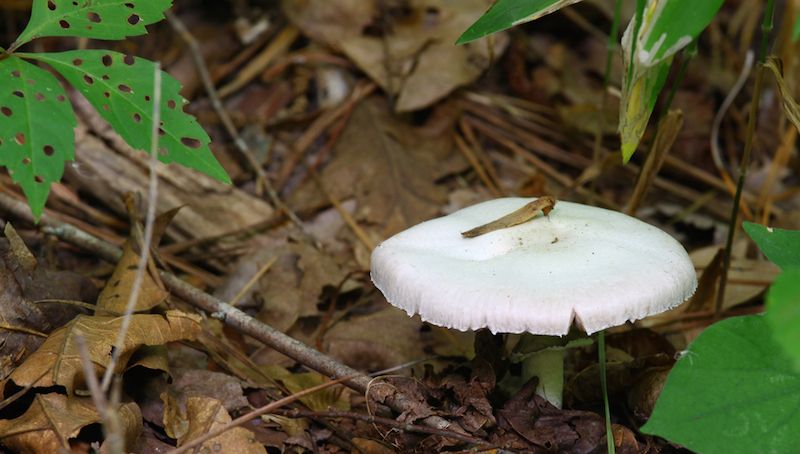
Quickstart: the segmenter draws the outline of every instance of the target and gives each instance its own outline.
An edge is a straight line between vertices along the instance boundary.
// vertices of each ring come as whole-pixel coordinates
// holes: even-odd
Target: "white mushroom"
[[[693,294],[697,284],[695,270],[685,249],[669,235],[657,228],[632,217],[614,211],[568,202],[559,202],[548,215],[472,238],[463,238],[462,232],[505,216],[536,199],[501,198],[474,205],[447,216],[421,223],[386,240],[373,251],[371,269],[372,280],[390,303],[435,325],[462,330],[487,328],[494,333],[526,333],[561,336],[567,334],[573,323],[588,334],[665,311],[680,304]]]

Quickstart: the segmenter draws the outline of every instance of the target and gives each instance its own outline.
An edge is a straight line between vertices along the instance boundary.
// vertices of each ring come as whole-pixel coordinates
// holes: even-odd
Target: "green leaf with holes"
[[[800,442],[800,376],[789,359],[774,339],[770,325],[762,314],[728,319],[708,327],[689,347],[671,371],[648,422],[640,428],[642,432],[660,436],[696,452],[709,453],[781,453],[796,452]]]
[[[150,150],[155,64],[151,61],[106,50],[79,50],[59,53],[20,54],[27,58],[38,60],[49,64],[82,93],[98,112],[120,135],[133,148],[146,151]],[[208,146],[210,139],[194,117],[184,112],[183,107],[187,101],[179,95],[180,85],[176,80],[162,70],[160,114],[162,123],[159,129],[158,159],[166,164],[174,162],[199,171],[223,182],[230,182],[229,177],[216,159]]]
[[[74,160],[74,130],[76,118],[63,88],[52,74],[15,56],[10,56],[0,62],[0,119],[0,165],[7,168],[13,180],[22,187],[34,216],[38,219],[42,212],[52,183],[60,181],[66,161]]]
[[[572,4],[576,3],[582,0],[497,0],[492,7],[461,35],[456,44],[463,44],[526,22],[532,21]]]
[[[71,36],[98,39],[123,39],[127,37],[146,34],[145,26],[164,19],[164,11],[171,6],[172,0],[34,0],[31,9],[31,17],[27,26],[17,39],[15,47],[37,38],[51,36]]]

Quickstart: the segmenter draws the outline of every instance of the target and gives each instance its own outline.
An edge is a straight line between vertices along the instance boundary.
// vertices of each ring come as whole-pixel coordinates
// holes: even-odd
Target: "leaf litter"
[[[160,60],[200,99],[190,107],[212,139],[211,149],[236,181],[232,188],[185,169],[161,166],[160,212],[185,205],[166,232],[148,273],[117,372],[126,401],[118,408],[132,452],[180,446],[262,405],[326,381],[325,377],[228,326],[219,314],[200,314],[161,286],[156,268],[167,267],[224,300],[231,301],[268,261],[275,262],[247,291],[237,307],[311,347],[367,373],[389,370],[371,382],[367,395],[334,386],[203,443],[204,448],[252,452],[457,452],[484,446],[514,452],[591,452],[606,449],[594,345],[568,350],[565,410],[555,409],[534,395],[535,381],[500,385],[500,377],[519,373],[506,356],[520,340],[512,335],[489,346],[485,336],[433,328],[388,306],[366,276],[370,246],[411,225],[490,197],[494,190],[507,195],[556,195],[559,200],[596,200],[610,208],[624,207],[644,157],[638,152],[626,168],[592,163],[594,132],[601,126],[603,153],[616,150],[613,105],[599,113],[605,47],[590,28],[607,29],[611,4],[586,2],[501,35],[458,48],[451,44],[491,3],[484,1],[452,2],[432,0],[292,1],[265,7],[237,1],[233,18],[190,7],[179,9],[204,49],[219,44],[221,27],[237,19],[271,24],[247,44],[226,36],[236,47],[207,67],[218,87],[232,87],[221,99],[237,126],[244,128],[279,196],[304,222],[301,230],[263,196],[202,92],[196,71],[184,64],[192,58],[169,27],[150,27],[150,35],[114,50]],[[97,429],[101,419],[89,397],[74,336],[82,334],[97,374],[102,373],[119,326],[119,309],[126,301],[140,246],[132,235],[113,273],[96,263],[92,281],[53,268],[44,257],[52,246],[21,220],[10,219],[24,228],[2,243],[3,398],[22,390],[25,394],[0,410],[0,444],[13,451],[50,452],[68,444],[85,450],[104,439]],[[675,98],[686,120],[649,193],[645,194],[640,215],[688,243],[702,282],[698,297],[677,310],[639,324],[650,328],[609,334],[608,372],[615,444],[619,452],[671,452],[676,448],[635,430],[649,415],[675,357],[712,321],[715,284],[720,277],[713,258],[726,231],[728,196],[721,171],[710,158],[710,121],[741,67],[737,57],[719,61],[701,48]],[[89,173],[69,172],[64,189],[75,195],[72,202],[56,195],[47,207],[121,243],[113,218],[126,219],[125,192],[143,192],[147,179],[145,157],[128,147],[76,100],[79,117],[76,157]],[[769,151],[797,139],[771,121],[760,131],[747,208],[785,228],[798,228],[798,203],[788,196],[798,183],[786,160],[772,160]],[[764,291],[778,272],[743,243],[736,248],[724,305],[728,315],[761,311]],[[740,96],[723,119],[718,140],[732,155],[738,151],[747,97]],[[738,46],[745,5],[729,4],[709,42]],[[790,60],[769,69],[784,75],[770,115],[792,114]],[[397,391],[411,402],[406,412],[393,413],[380,402]],[[240,80],[237,73],[261,53],[272,53],[259,70]],[[453,425],[428,432],[424,419],[435,414]],[[351,96],[361,82],[380,87],[366,97]],[[56,248],[61,260],[78,254],[74,248]],[[655,140],[655,126],[642,131],[645,145]],[[616,65],[611,86],[621,85],[621,65]],[[14,432],[17,427],[31,427],[28,435]],[[469,160],[459,141],[474,155]]]

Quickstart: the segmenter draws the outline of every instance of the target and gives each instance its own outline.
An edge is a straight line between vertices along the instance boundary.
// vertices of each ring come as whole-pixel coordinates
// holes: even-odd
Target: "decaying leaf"
[[[554,208],[556,201],[554,197],[548,196],[538,198],[515,211],[493,221],[460,233],[466,238],[473,238],[490,232],[515,226],[532,220],[540,211],[544,216],[548,216],[550,211]]]
[[[285,14],[306,34],[316,40],[342,51],[387,92],[397,97],[395,109],[400,112],[411,111],[427,107],[444,97],[456,88],[474,82],[489,65],[492,59],[498,59],[507,44],[507,37],[501,33],[490,40],[483,40],[458,47],[454,44],[462,32],[484,12],[491,2],[486,0],[418,0],[406,2],[400,7],[392,7],[379,0],[357,0],[343,1],[315,0],[293,1],[288,0],[283,2]]]
[[[335,259],[307,243],[302,237],[298,239],[294,237],[294,231],[290,232],[283,230],[274,235],[263,236],[253,240],[257,246],[254,252],[240,259],[226,279],[225,283],[217,290],[216,295],[225,300],[231,300],[265,263],[275,260],[269,271],[259,279],[251,292],[241,301],[239,305],[253,305],[253,299],[260,308],[258,319],[280,330],[286,331],[300,318],[319,314],[317,306],[325,286],[337,287],[345,278],[348,270]]]
[[[100,315],[123,315],[130,295],[133,289],[138,265],[140,258],[139,253],[129,239],[123,248],[123,254],[116,266],[112,275],[98,297],[96,313]],[[140,285],[139,296],[134,306],[134,312],[141,312],[146,311],[165,301],[170,294],[160,285],[160,280],[154,270],[152,255],[148,261],[151,265],[144,270]]]
[[[778,84],[779,91],[781,98],[784,111],[787,117],[799,131],[800,129],[800,106],[793,98],[791,89],[787,84],[783,77],[783,66],[781,60],[775,57],[769,57],[765,65],[767,69],[771,70]]]
[[[79,384],[78,379],[82,377],[82,364],[75,338],[78,334],[84,337],[91,361],[100,372],[105,368],[111,359],[111,352],[122,322],[122,317],[83,316],[83,314],[51,334],[38,350],[30,356],[10,375],[10,379],[19,386],[32,386],[39,387],[64,386],[70,395]],[[200,333],[199,317],[177,311],[170,311],[163,315],[149,314],[136,314],[131,317],[130,326],[119,361],[116,365],[115,372],[123,371],[132,354],[142,345],[159,345],[173,341],[194,339]]]
[[[168,435],[178,440],[178,447],[209,432],[220,428],[231,422],[231,418],[221,402],[215,399],[206,397],[188,397],[184,403],[186,407],[182,407],[177,399],[166,393],[162,398],[165,404],[164,427]],[[199,451],[218,452],[227,452],[241,454],[249,454],[266,453],[264,446],[256,441],[254,433],[241,427],[235,427],[204,443],[199,447]]]
[[[15,452],[28,453],[55,453],[70,449],[69,440],[75,438],[84,427],[100,422],[100,418],[90,398],[69,397],[55,393],[36,395],[31,405],[25,413],[18,418],[0,420],[0,443]],[[123,403],[116,411],[123,427],[126,442],[130,444],[138,437],[142,430],[141,412],[135,402]]]
[[[454,154],[450,135],[439,129],[413,128],[391,114],[383,101],[375,97],[365,101],[355,109],[333,152],[335,157],[325,168],[321,177],[329,194],[340,201],[354,196],[359,203],[354,218],[380,227],[382,237],[388,236],[412,225],[435,216],[446,202],[446,191],[434,182],[453,168],[448,159],[455,155],[459,166],[462,161],[460,155]],[[296,191],[290,202],[299,209],[315,207],[328,203],[326,198],[312,182]]]
[[[332,386],[299,398],[300,401],[311,409],[317,411],[324,411],[333,408],[341,410],[350,410],[350,404],[349,393],[341,386]],[[263,369],[273,378],[282,383],[290,393],[296,393],[328,382],[327,378],[320,374],[315,372],[293,373],[282,367],[278,366]]]
[[[392,306],[375,313],[341,321],[327,331],[323,341],[323,347],[330,355],[359,370],[378,371],[426,357],[420,337],[421,322],[418,317],[410,317],[403,311]]]
[[[37,349],[51,330],[62,325],[80,313],[82,308],[68,302],[60,302],[36,303],[36,301],[49,300],[94,301],[97,289],[88,279],[71,272],[50,270],[39,264],[9,223],[5,224],[5,234],[9,243],[0,242],[0,343],[2,354],[0,358],[0,379],[4,379],[23,358]]]
[[[173,372],[174,380],[170,387],[172,392],[183,396],[212,398],[220,401],[226,411],[232,412],[250,406],[243,393],[242,382],[232,375],[206,370],[193,369],[189,370],[179,369]]]

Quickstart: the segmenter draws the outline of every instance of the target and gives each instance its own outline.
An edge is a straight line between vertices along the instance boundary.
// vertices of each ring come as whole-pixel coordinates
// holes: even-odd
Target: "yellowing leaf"
[[[178,447],[211,431],[216,430],[230,423],[232,419],[219,400],[205,397],[189,397],[183,402],[168,394],[164,394],[161,399],[165,401],[164,419],[165,431],[174,438],[178,439]],[[246,454],[257,454],[266,453],[264,446],[257,441],[254,434],[248,430],[241,427],[237,427],[227,431],[220,435],[205,442],[198,448],[198,452],[212,452]]]
[[[98,371],[103,371],[110,361],[113,345],[118,335],[123,317],[78,316],[62,328],[52,333],[37,351],[32,354],[11,374],[10,379],[20,386],[30,385],[37,387],[64,386],[69,394],[73,394],[76,384],[76,379],[83,374],[81,360],[75,337],[80,334],[85,340],[90,359]],[[136,314],[131,317],[129,330],[115,372],[124,370],[129,358],[141,345],[159,345],[174,341],[195,339],[200,332],[199,317],[175,311],[169,311],[165,315],[147,314]]]

